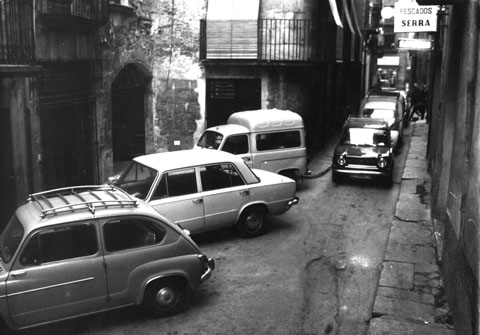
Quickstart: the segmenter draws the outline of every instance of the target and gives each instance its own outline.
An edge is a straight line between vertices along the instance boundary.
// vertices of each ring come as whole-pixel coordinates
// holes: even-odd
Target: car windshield
[[[145,200],[151,188],[157,174],[157,171],[153,169],[134,161],[121,173],[119,178],[114,185],[122,189],[131,195],[143,200]]]
[[[369,146],[386,146],[388,142],[388,132],[382,129],[362,128],[349,128],[344,134],[342,138],[342,144],[358,145]]]
[[[203,134],[200,138],[197,144],[197,146],[204,148],[214,149],[218,149],[223,139],[223,135],[217,132],[211,131],[207,131],[203,133]]]
[[[1,233],[0,238],[0,257],[4,262],[9,263],[16,251],[19,246],[23,236],[24,232],[23,226],[21,224],[16,215],[13,215],[5,228]]]
[[[385,109],[365,109],[364,111],[364,115],[372,118],[383,119],[390,119],[394,118],[394,112],[393,110]]]

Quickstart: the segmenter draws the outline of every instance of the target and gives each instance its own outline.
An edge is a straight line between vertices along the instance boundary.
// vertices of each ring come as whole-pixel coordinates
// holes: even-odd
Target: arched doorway
[[[111,93],[112,105],[112,130],[113,152],[114,166],[120,161],[128,161],[135,157],[146,153],[146,138],[145,129],[147,100],[146,96],[152,77],[142,64],[130,63],[123,68],[112,83]]]

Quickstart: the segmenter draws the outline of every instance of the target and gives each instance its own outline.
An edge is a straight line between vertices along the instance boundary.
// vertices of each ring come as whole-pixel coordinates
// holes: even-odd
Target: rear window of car
[[[104,234],[105,244],[107,251],[112,252],[135,248],[145,247],[157,244],[164,240],[166,233],[166,231],[158,225],[144,218],[121,218],[123,219],[113,220],[104,224]]]
[[[200,172],[202,184],[203,191],[207,191],[231,187],[244,185],[245,183],[236,168],[231,164],[225,163],[223,164],[217,164],[204,166],[200,167]]]
[[[256,147],[258,151],[275,150],[283,149],[288,148],[300,147],[301,143],[300,131],[286,131],[284,132],[280,132],[262,133],[256,135]]]

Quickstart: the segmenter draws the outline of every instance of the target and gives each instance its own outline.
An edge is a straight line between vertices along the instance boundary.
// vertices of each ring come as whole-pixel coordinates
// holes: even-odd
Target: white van
[[[231,115],[226,124],[209,128],[204,132],[196,144],[196,148],[206,148],[226,151],[239,156],[252,168],[262,169],[287,176],[295,180],[308,173],[307,168],[307,154],[305,142],[305,131],[302,117],[293,111],[274,109],[267,109],[263,110],[257,110],[237,112]]]

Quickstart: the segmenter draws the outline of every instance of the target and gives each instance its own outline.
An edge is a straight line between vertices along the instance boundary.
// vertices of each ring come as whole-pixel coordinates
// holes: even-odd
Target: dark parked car
[[[332,162],[332,180],[337,183],[341,181],[343,177],[348,177],[358,179],[378,179],[387,185],[391,185],[392,181],[394,162],[393,149],[390,128],[387,122],[377,119],[357,117],[350,117],[345,123],[342,131],[340,140],[334,151]]]

